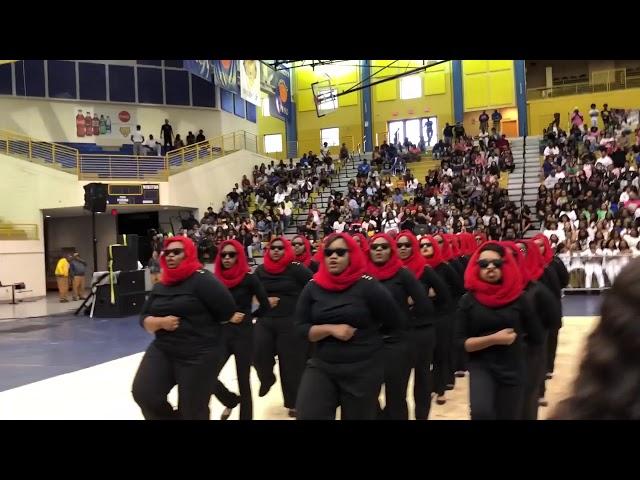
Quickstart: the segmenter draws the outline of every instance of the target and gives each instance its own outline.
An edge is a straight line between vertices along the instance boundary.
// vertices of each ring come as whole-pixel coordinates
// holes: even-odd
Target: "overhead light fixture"
[[[45,218],[51,218],[51,216],[49,215],[45,215]]]

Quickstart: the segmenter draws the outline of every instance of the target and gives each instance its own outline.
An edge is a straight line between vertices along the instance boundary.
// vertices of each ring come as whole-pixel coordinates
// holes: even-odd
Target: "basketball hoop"
[[[336,111],[338,107],[337,93],[337,89],[334,87],[328,74],[325,74],[326,79],[315,82],[311,85],[312,92],[317,115],[319,118]]]

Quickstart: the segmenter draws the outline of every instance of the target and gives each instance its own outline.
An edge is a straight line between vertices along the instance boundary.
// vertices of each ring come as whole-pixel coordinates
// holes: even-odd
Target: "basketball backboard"
[[[325,78],[316,82],[311,85],[312,92],[316,109],[317,116],[321,117],[334,112],[338,109],[337,89],[333,84],[331,78],[328,74],[324,74]]]

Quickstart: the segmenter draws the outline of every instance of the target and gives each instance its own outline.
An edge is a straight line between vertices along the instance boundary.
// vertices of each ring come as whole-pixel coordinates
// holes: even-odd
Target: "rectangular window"
[[[283,151],[282,144],[282,134],[271,134],[269,135],[264,135],[264,149],[265,153],[279,153]]]
[[[330,128],[326,129],[321,129],[321,145],[323,146],[326,141],[329,147],[335,146],[339,146],[340,144],[339,132],[339,128]]]
[[[400,78],[400,99],[409,99],[418,98],[422,96],[422,77],[419,75],[413,75],[409,76]]]
[[[102,64],[89,63],[85,62],[79,62],[79,75],[80,99],[87,100],[92,100],[107,101],[106,65]],[[117,79],[113,79],[114,83]]]
[[[74,62],[59,60],[48,60],[48,89],[49,97],[68,99],[77,99],[76,84],[76,66]]]

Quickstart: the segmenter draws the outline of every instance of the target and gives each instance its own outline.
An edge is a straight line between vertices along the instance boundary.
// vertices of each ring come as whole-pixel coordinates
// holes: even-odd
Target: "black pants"
[[[191,355],[183,356],[172,354],[158,348],[154,342],[148,347],[139,366],[133,382],[132,390],[133,398],[139,406],[145,419],[152,420],[180,419],[185,420],[209,420],[210,415],[209,404],[212,387],[219,372],[220,348],[201,352],[195,352]],[[167,402],[167,395],[176,384],[178,385],[178,410],[174,411],[172,406]]]
[[[330,364],[314,359],[309,360],[303,375],[298,394],[296,409],[298,420],[334,420],[336,416],[336,408],[341,407],[341,420],[372,420],[376,418],[376,411],[378,404],[378,396],[384,375],[383,355],[381,350],[371,358],[364,361],[348,364]]]
[[[546,370],[547,373],[553,373],[554,371],[556,353],[557,349],[559,329],[552,328],[554,329],[549,330],[547,345]]]
[[[309,342],[299,337],[294,329],[292,317],[261,317],[254,327],[254,365],[261,383],[265,384],[275,382],[275,377],[273,372],[276,354],[278,358],[280,378],[285,408],[295,409],[297,392],[305,366],[309,350]]]
[[[453,323],[454,319],[453,315],[443,315],[436,320],[436,340],[433,365],[433,374],[434,380],[433,391],[439,396],[444,395],[447,384],[453,384],[453,363],[455,360],[453,338]]]
[[[224,352],[220,360],[220,366],[219,371],[221,371],[231,355],[235,356],[236,369],[239,392],[239,396],[234,393],[229,391],[223,383],[217,378],[215,382],[213,392],[217,399],[227,408],[233,408],[240,403],[240,412],[239,416],[240,420],[250,420],[253,418],[252,411],[252,398],[250,382],[250,371],[253,353],[253,326],[240,326],[229,324],[223,327]],[[250,319],[244,321],[250,321]]]
[[[524,389],[524,385],[507,385],[498,381],[485,365],[477,362],[469,362],[470,380],[470,396],[471,420],[517,420],[521,418]]]
[[[383,353],[384,375],[383,379],[385,387],[385,408],[378,409],[378,418],[389,420],[408,420],[407,393],[407,388],[411,370],[411,351],[409,342],[407,338],[385,341],[383,349]]]
[[[434,385],[432,367],[437,340],[437,334],[434,326],[426,326],[412,329],[410,334],[411,350],[411,366],[414,370],[414,392],[415,414],[416,420],[427,420],[430,412],[431,404],[431,395]]]
[[[165,136],[163,145],[167,150],[167,151],[173,148],[173,143],[170,137],[166,137]]]
[[[530,345],[526,346],[527,373],[526,374],[522,415],[522,419],[527,420],[538,420],[538,403],[541,385],[544,386],[545,376],[545,370],[546,342],[541,345],[534,346]]]

